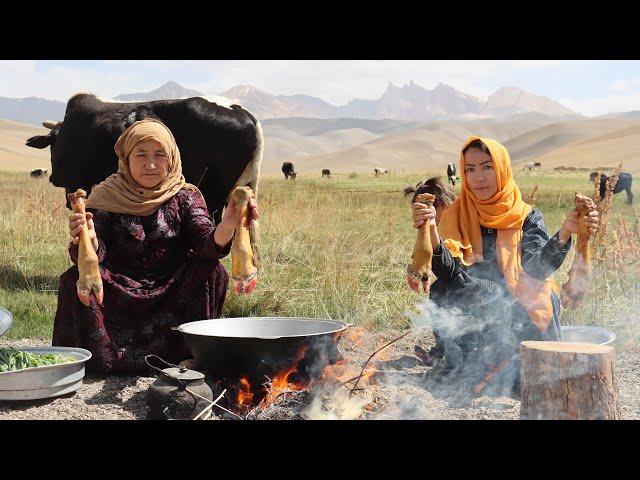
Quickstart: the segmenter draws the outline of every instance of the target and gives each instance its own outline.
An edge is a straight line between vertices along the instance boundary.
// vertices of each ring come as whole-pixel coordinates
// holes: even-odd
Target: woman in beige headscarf
[[[220,316],[226,293],[228,276],[219,260],[229,253],[239,213],[233,201],[229,204],[219,225],[213,225],[203,197],[196,187],[185,182],[178,147],[170,130],[161,121],[146,119],[134,123],[122,133],[115,146],[119,161],[117,172],[95,187],[86,203],[87,215],[71,214],[69,224],[71,240],[69,252],[73,262],[77,263],[79,233],[86,221],[89,231],[89,236],[98,256],[104,291],[104,301],[100,305],[92,295],[89,307],[81,303],[76,292],[78,269],[74,265],[61,276],[52,345],[84,347],[94,354],[88,368],[106,372],[136,372],[147,368],[143,357],[151,352],[176,363],[187,356],[181,337],[170,329],[184,322]],[[250,221],[257,219],[257,205],[253,199],[250,204]]]

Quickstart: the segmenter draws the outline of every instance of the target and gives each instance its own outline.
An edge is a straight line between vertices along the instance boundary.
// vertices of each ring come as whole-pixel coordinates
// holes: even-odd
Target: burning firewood
[[[254,192],[248,187],[236,187],[231,194],[231,198],[235,200],[237,207],[240,211],[240,214],[231,248],[232,266],[232,279],[234,292],[238,294],[250,294],[254,289],[257,283],[257,269],[259,258],[256,242],[257,226],[257,222],[255,219],[252,227],[247,227],[248,203],[251,198],[255,198]]]
[[[561,296],[563,307],[566,308],[570,305],[575,308],[583,297],[586,292],[591,279],[591,270],[592,272],[590,245],[591,234],[589,233],[588,226],[583,218],[596,209],[596,204],[591,198],[576,192],[574,201],[578,214],[578,230],[576,246],[576,251],[573,263],[569,273],[569,279],[562,287]]]
[[[79,278],[77,282],[77,294],[79,299],[84,305],[89,306],[91,293],[93,293],[99,304],[102,304],[104,295],[103,290],[103,286],[100,274],[98,257],[96,252],[89,237],[89,232],[87,223],[85,222],[79,235],[78,256],[77,264],[79,272]],[[86,191],[79,189],[67,195],[74,213],[80,213],[85,216],[85,205]]]
[[[412,264],[409,266],[407,278],[409,285],[413,290],[420,293],[422,284],[424,287],[424,293],[428,293],[430,289],[431,279],[430,280],[433,249],[431,239],[430,228],[427,221],[418,230],[417,239],[413,251]],[[431,207],[436,199],[435,195],[427,193],[417,195],[415,201],[419,203],[423,203]]]

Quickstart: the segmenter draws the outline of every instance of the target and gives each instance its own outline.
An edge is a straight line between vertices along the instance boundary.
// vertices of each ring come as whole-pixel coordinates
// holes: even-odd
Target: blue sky
[[[220,93],[235,85],[249,84],[274,94],[291,94],[302,93],[319,97],[336,105],[343,104],[354,98],[379,98],[390,81],[399,86],[412,81],[429,89],[441,82],[478,97],[486,97],[500,87],[514,85],[535,94],[547,96],[580,113],[596,115],[619,111],[640,110],[640,61],[549,61],[513,60],[430,61],[360,60],[351,61],[307,60],[172,61],[0,61],[0,96],[16,98],[34,96],[65,101],[78,91],[89,91],[108,99],[119,94],[152,90],[170,79],[208,94]]]

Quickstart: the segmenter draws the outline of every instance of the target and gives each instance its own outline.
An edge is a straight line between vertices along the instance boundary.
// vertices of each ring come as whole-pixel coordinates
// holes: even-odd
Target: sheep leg
[[[100,274],[98,257],[96,252],[89,237],[88,224],[85,222],[79,235],[78,256],[77,264],[79,272],[79,278],[77,282],[77,294],[80,302],[86,306],[90,306],[90,297],[93,292],[99,304],[102,304],[104,297],[104,293],[102,281]],[[74,213],[80,213],[86,216],[84,199],[86,198],[86,191],[79,189],[75,192],[67,195]]]
[[[419,294],[422,291],[429,293],[431,282],[431,267],[433,252],[433,248],[431,240],[430,228],[427,221],[418,230],[417,238],[414,246],[412,262],[408,270],[407,280],[410,287]],[[416,202],[427,204],[430,208],[435,200],[435,196],[428,193],[416,195]]]
[[[569,272],[569,280],[562,286],[561,297],[562,304],[565,309],[569,304],[572,308],[576,308],[580,301],[584,297],[591,279],[592,268],[591,261],[590,243],[591,235],[588,229],[588,225],[583,218],[596,208],[595,202],[590,198],[576,192],[574,201],[578,214],[578,229],[576,245],[576,251],[572,266]]]
[[[232,279],[234,292],[238,294],[250,294],[255,288],[257,284],[257,251],[254,253],[255,244],[252,244],[252,240],[251,229],[253,232],[253,238],[256,239],[257,235],[257,223],[255,219],[251,228],[247,227],[248,203],[250,199],[255,197],[254,192],[248,187],[237,187],[231,194],[231,198],[235,200],[236,205],[240,212],[239,218],[236,227],[231,249],[232,265]]]

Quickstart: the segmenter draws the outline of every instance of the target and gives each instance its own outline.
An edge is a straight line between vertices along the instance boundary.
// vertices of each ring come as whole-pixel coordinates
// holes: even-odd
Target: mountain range
[[[274,95],[250,85],[237,85],[219,94],[243,106],[262,120],[266,119],[300,117],[321,119],[346,118],[378,120],[383,119],[407,121],[452,120],[467,120],[505,117],[510,115],[534,112],[549,116],[574,117],[579,115],[551,99],[533,94],[512,86],[500,88],[485,100],[480,99],[441,83],[431,90],[411,82],[401,87],[390,84],[379,99],[355,99],[342,106],[335,106],[317,97],[302,94],[292,95]],[[60,120],[64,118],[65,102],[32,97],[20,99],[0,97],[0,118],[26,123],[40,125],[43,120]],[[170,81],[152,91],[116,95],[113,100],[127,102],[205,96],[200,91],[186,88],[176,82]]]
[[[127,94],[121,94],[115,97],[114,100],[126,102],[141,101],[149,101],[163,99],[168,99],[200,96],[203,94],[198,91],[186,88],[173,81],[168,81],[160,87],[149,92],[143,92]]]
[[[428,120],[453,120],[508,116],[521,113],[536,112],[552,116],[575,116],[576,113],[549,98],[535,95],[513,86],[500,88],[484,101],[440,82],[432,91],[412,82],[399,88],[391,83],[379,99],[371,100],[355,99],[343,106],[334,106],[319,98],[305,95],[277,96],[248,85],[236,86],[220,94],[236,101],[260,118],[283,118],[290,117],[386,119],[423,121]]]

